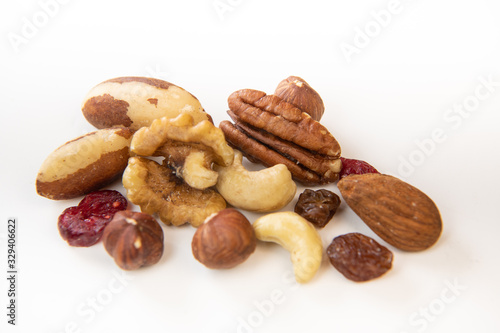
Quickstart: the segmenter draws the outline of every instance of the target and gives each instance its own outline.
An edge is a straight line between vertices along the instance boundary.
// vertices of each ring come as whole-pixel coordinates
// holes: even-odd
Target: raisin
[[[361,160],[344,158],[345,157],[340,157],[342,164],[342,168],[339,174],[339,180],[351,174],[356,174],[375,173],[379,173],[375,168],[366,162]]]
[[[359,233],[350,233],[336,237],[328,247],[326,252],[332,265],[347,278],[353,281],[360,282],[367,281],[379,277],[391,269],[393,256],[392,252],[369,237]]]
[[[128,203],[126,198],[117,191],[113,190],[103,190],[90,193],[83,198],[77,206],[66,208],[58,219],[58,227],[61,237],[68,242],[69,246],[88,247],[95,244],[99,241],[106,226],[112,219],[116,212],[127,209]]]
[[[307,189],[302,193],[301,193],[295,206],[294,211],[312,223],[317,227],[322,228],[330,221],[339,206],[341,201],[338,195],[326,189],[314,190]]]

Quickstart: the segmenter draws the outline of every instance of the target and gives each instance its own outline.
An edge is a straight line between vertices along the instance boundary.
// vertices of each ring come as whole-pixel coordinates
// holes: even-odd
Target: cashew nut
[[[217,165],[213,167],[219,174],[216,186],[217,190],[224,198],[229,203],[234,207],[250,211],[262,212],[266,212],[280,209],[289,203],[294,198],[296,191],[296,185],[292,178],[291,174],[285,165],[279,164],[269,168],[256,171],[248,171],[242,164],[242,152],[235,150],[234,160],[232,164],[226,167]]]
[[[266,215],[259,218],[253,224],[257,239],[264,241],[268,241],[278,243],[290,252],[296,281],[300,283],[305,283],[312,279],[321,265],[323,248],[321,239],[317,231],[313,225],[296,213],[290,211],[286,212],[279,212]]]
[[[179,172],[181,176],[185,181],[188,184],[194,188],[199,189],[205,189],[216,184],[217,180],[218,174],[210,168],[210,162],[212,161],[209,156],[212,155],[202,151],[193,151],[188,154],[185,158],[184,165],[180,168]]]

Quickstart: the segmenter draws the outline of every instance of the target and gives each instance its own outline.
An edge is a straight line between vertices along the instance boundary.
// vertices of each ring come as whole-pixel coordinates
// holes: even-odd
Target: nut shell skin
[[[279,83],[275,91],[275,95],[289,103],[297,107],[311,116],[314,120],[319,121],[324,113],[325,109],[323,101],[320,96],[306,81],[299,77],[295,76],[291,76]]]
[[[164,238],[162,229],[156,220],[149,214],[134,212],[126,210],[116,213],[113,219],[105,229],[102,237],[104,246],[107,252],[112,256],[119,267],[125,270],[135,270],[143,267],[150,266],[158,262],[162,256],[164,247],[163,242]]]
[[[194,258],[207,267],[213,269],[227,269],[235,267],[245,261],[255,250],[257,241],[253,227],[245,216],[238,211],[232,208],[227,208],[208,218],[196,231],[193,237],[192,244],[192,250]]]

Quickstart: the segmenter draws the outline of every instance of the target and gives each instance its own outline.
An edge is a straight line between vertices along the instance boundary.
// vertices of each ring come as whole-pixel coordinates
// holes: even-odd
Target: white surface
[[[5,277],[0,278],[1,330],[11,332],[338,332],[499,332],[500,295],[498,258],[500,227],[498,219],[500,144],[500,25],[497,1],[355,1],[269,1],[220,0],[232,8],[219,16],[213,1],[67,1],[43,16],[42,1],[2,2],[0,9],[2,59],[0,63],[1,183],[0,276],[6,275],[6,218],[19,218],[18,326],[6,325],[7,284]],[[79,107],[89,88],[104,80],[127,75],[153,76],[178,84],[197,96],[217,123],[226,118],[227,96],[236,89],[253,88],[272,93],[280,80],[290,75],[303,76],[323,97],[327,110],[322,122],[340,142],[344,156],[367,160],[381,171],[398,176],[424,191],[439,205],[444,223],[444,233],[435,247],[421,253],[406,253],[389,246],[395,256],[393,269],[380,279],[361,284],[348,281],[325,261],[315,279],[299,287],[290,279],[291,269],[288,253],[277,245],[259,244],[257,251],[242,265],[227,271],[210,271],[193,259],[190,247],[193,227],[164,227],[166,252],[158,265],[123,275],[100,244],[88,249],[71,248],[60,238],[55,224],[59,213],[79,200],[55,202],[35,194],[34,179],[44,158],[61,144],[93,129],[84,119]],[[356,230],[378,239],[345,204],[330,223],[320,234],[326,247],[336,235]],[[389,9],[394,12],[382,28],[371,13]],[[348,63],[340,46],[356,42],[360,47]],[[22,36],[27,37],[16,51],[9,39],[15,34]],[[456,113],[453,107],[471,102],[470,112]],[[36,19],[40,28],[30,34],[24,26]],[[368,42],[355,31],[372,28]],[[427,142],[425,155],[416,142]],[[487,87],[481,81],[490,78],[495,85]],[[335,183],[325,187],[338,193]],[[402,159],[414,161],[403,168]],[[438,142],[428,144],[434,133]],[[123,190],[118,182],[112,188]]]

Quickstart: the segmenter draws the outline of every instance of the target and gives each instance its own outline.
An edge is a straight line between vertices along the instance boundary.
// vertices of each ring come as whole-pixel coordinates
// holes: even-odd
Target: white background
[[[201,0],[197,1],[24,1],[3,1],[0,7],[0,77],[1,171],[0,326],[10,332],[322,332],[498,332],[500,328],[499,214],[500,36],[499,7],[496,0],[328,1]],[[277,245],[260,243],[255,253],[244,264],[227,271],[208,270],[192,257],[190,245],[194,227],[164,227],[166,251],[160,263],[147,269],[123,274],[99,244],[91,248],[70,248],[59,236],[55,221],[64,208],[77,204],[79,199],[56,202],[36,195],[34,183],[38,168],[50,152],[65,142],[94,129],[81,115],[80,105],[89,88],[107,79],[128,75],[153,76],[176,84],[195,94],[217,124],[227,117],[227,97],[237,89],[252,88],[272,93],[279,81],[290,75],[300,75],[320,93],[327,108],[322,122],[340,142],[344,157],[364,159],[383,172],[400,177],[428,194],[440,208],[444,224],[443,236],[433,248],[419,253],[406,253],[389,246],[394,253],[393,269],[380,279],[365,283],[349,282],[325,260],[316,277],[300,287],[292,281],[289,254]],[[7,325],[6,226],[8,217],[18,218],[18,326]],[[325,248],[337,234],[358,231],[380,240],[344,203],[332,221],[320,232]],[[343,53],[348,44],[357,53]],[[324,187],[338,193],[335,183]],[[125,192],[119,182],[110,187]],[[258,215],[246,213],[252,221]],[[293,209],[295,199],[286,209]]]

